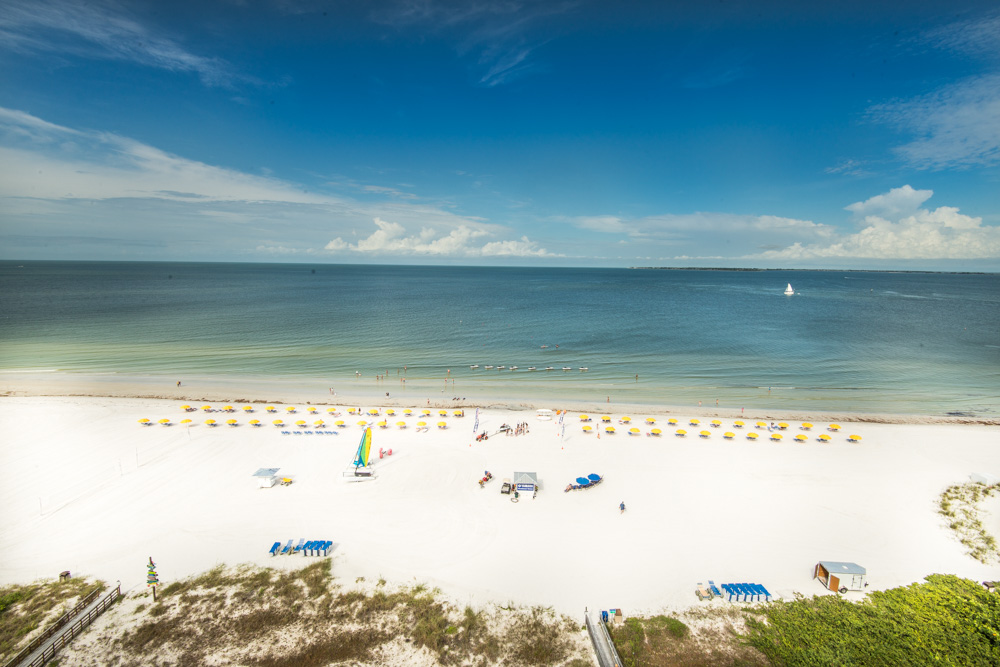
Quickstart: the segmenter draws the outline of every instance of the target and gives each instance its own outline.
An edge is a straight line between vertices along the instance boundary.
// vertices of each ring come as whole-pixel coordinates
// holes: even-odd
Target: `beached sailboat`
[[[784,292],[785,295],[794,295],[794,291],[790,283],[788,283],[786,288]]]
[[[374,472],[369,466],[369,458],[371,450],[372,438],[371,427],[366,427],[364,431],[353,463],[354,469],[350,471],[345,471],[344,475],[364,479],[370,479],[374,477]]]

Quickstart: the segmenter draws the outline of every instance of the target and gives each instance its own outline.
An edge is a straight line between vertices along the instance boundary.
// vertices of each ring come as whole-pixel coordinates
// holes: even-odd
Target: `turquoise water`
[[[933,414],[1000,415],[1000,277],[995,275],[871,273],[827,271],[710,271],[240,264],[20,262],[0,261],[0,370],[177,377],[278,378],[346,388],[389,371],[384,390],[416,392],[429,388],[468,398],[564,399],[676,405],[719,405]],[[782,295],[787,282],[798,294]]]

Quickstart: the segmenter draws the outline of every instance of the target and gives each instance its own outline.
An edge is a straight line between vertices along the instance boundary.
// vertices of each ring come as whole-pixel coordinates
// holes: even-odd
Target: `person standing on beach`
[[[623,501],[620,504],[620,514],[624,514],[625,508],[626,510],[625,504]]]
[[[176,386],[179,387],[181,386],[181,381],[177,381]]]

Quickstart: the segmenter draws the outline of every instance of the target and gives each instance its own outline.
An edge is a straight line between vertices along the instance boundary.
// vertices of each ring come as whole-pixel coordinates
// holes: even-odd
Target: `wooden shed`
[[[821,561],[814,567],[814,578],[818,578],[825,587],[832,591],[845,592],[849,590],[862,591],[867,585],[866,568],[852,562]]]

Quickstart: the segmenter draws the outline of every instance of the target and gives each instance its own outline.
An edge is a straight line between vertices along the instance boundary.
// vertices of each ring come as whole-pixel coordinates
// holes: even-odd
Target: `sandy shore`
[[[590,608],[622,607],[633,613],[691,606],[696,581],[758,581],[780,596],[824,591],[811,577],[818,560],[850,560],[867,567],[872,588],[893,588],[941,571],[979,580],[996,577],[997,569],[969,558],[935,510],[940,491],[978,471],[1000,476],[1000,440],[996,426],[943,423],[892,423],[856,422],[820,444],[829,417],[815,412],[812,431],[800,431],[801,415],[745,415],[748,428],[759,416],[790,421],[782,442],[750,441],[731,422],[740,412],[705,408],[700,414],[725,420],[710,438],[675,437],[667,415],[687,422],[697,410],[555,405],[541,407],[568,408],[564,437],[557,421],[539,421],[534,411],[507,404],[481,409],[480,430],[496,431],[502,423],[528,423],[528,435],[472,440],[475,407],[465,406],[465,418],[446,417],[447,430],[436,429],[438,406],[459,410],[461,402],[435,400],[427,432],[415,430],[419,415],[406,419],[409,428],[374,429],[377,479],[359,484],[343,481],[361,435],[357,417],[325,415],[327,423],[343,418],[348,425],[335,435],[283,435],[272,419],[316,421],[299,401],[296,415],[265,413],[261,403],[248,415],[229,390],[190,393],[173,398],[10,395],[0,398],[0,463],[7,474],[1,492],[0,584],[56,576],[62,569],[123,583],[125,588],[144,585],[146,559],[155,558],[163,583],[225,563],[251,562],[281,567],[303,564],[302,556],[269,557],[273,541],[332,539],[334,576],[352,581],[358,577],[434,585],[459,603],[507,602],[548,605],[571,615]],[[515,470],[536,472],[542,488],[537,497],[513,503],[498,488]],[[577,408],[612,416],[617,435],[584,434]],[[237,413],[184,413],[179,406],[221,398],[233,401]],[[260,490],[251,474],[260,467],[276,467],[294,483]],[[565,494],[564,486],[589,472],[605,476],[602,485]],[[1000,536],[1000,516],[994,503],[984,524]],[[631,438],[619,420],[627,413],[644,435]],[[659,438],[645,435],[649,415],[665,433]],[[138,419],[171,419],[174,426],[139,426]],[[488,468],[496,478],[482,489],[476,482]],[[849,432],[863,436],[862,443],[847,443]],[[423,401],[394,406],[424,410]],[[377,450],[393,450],[392,456],[378,461]],[[256,429],[246,424],[253,417],[267,424]],[[205,418],[216,418],[222,426],[206,427]]]

